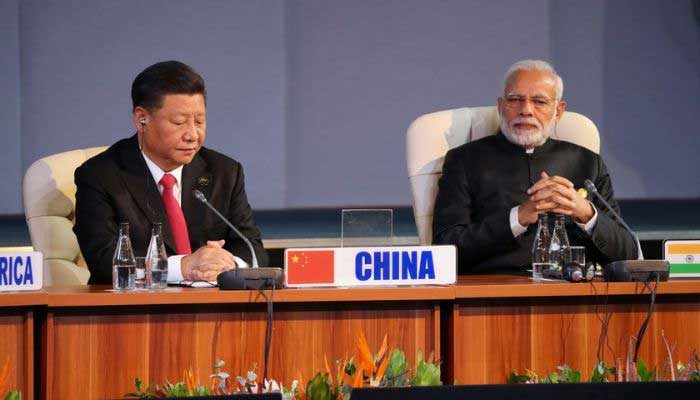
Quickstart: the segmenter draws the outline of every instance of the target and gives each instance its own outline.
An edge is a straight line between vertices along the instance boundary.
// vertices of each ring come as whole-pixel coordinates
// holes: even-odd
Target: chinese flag
[[[288,251],[286,263],[287,267],[287,280],[289,284],[304,284],[327,283],[334,283],[334,250],[305,250],[301,251]]]

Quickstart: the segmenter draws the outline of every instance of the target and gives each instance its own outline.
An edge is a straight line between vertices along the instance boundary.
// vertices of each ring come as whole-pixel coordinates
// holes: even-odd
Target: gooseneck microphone
[[[193,190],[193,193],[197,199],[203,203],[211,210],[224,222],[245,242],[249,249],[251,253],[252,261],[252,267],[257,268],[259,267],[255,251],[251,243],[246,236],[241,233],[234,225],[215,208],[210,204],[206,198],[203,193],[198,190]]]
[[[632,236],[635,240],[638,252],[638,260],[625,260],[612,262],[604,267],[605,279],[609,281],[640,281],[644,282],[656,279],[660,281],[665,281],[669,279],[670,266],[669,262],[665,260],[644,260],[639,240],[637,236],[625,222],[622,218],[598,192],[592,181],[587,179],[583,184],[588,192],[593,193],[604,206],[620,223]]]
[[[637,236],[626,223],[622,218],[599,193],[595,185],[591,180],[587,179],[584,183],[585,188],[591,193],[595,195],[605,207],[621,224],[632,236],[635,240],[638,252],[638,260],[644,260],[640,242]]]
[[[244,235],[226,218],[215,208],[211,205],[203,194],[198,190],[192,190],[195,197],[209,208],[237,234],[247,245],[251,252],[253,269],[249,268],[240,269],[236,268],[220,273],[217,277],[217,281],[221,290],[241,290],[250,289],[257,290],[267,303],[267,316],[264,355],[263,382],[267,382],[267,375],[269,355],[272,334],[273,312],[273,306],[275,287],[283,287],[284,276],[283,271],[279,268],[259,268],[257,258],[253,247],[248,238]],[[268,287],[272,289],[269,299],[262,289]]]
[[[282,268],[260,268],[258,262],[255,251],[249,239],[238,230],[233,224],[208,202],[205,196],[199,190],[193,190],[193,193],[197,199],[203,203],[211,210],[246,243],[251,253],[252,261],[252,268],[236,268],[225,271],[221,273],[217,276],[217,281],[220,289],[225,290],[240,290],[251,289],[255,290],[268,287],[277,288],[283,287],[284,283],[284,274]]]

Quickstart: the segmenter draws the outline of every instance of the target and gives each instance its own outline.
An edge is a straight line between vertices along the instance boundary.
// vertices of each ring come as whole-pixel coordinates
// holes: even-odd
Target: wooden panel
[[[66,309],[53,315],[53,352],[47,352],[49,368],[54,371],[48,398],[111,398],[120,396],[133,388],[133,379],[138,375],[145,381],[180,380],[183,369],[191,365],[201,382],[209,382],[208,377],[216,360],[223,359],[226,363],[225,371],[235,375],[244,373],[257,362],[257,372],[262,378],[266,313],[263,304],[237,305],[113,309],[98,308]],[[384,334],[388,334],[390,346],[403,348],[412,365],[418,350],[429,352],[438,340],[439,308],[434,304],[413,302],[409,305],[394,302],[381,304],[350,305],[346,304],[278,304],[275,308],[269,375],[287,385],[301,374],[304,379],[310,379],[313,372],[324,369],[324,354],[332,366],[337,359],[355,354],[357,332],[363,330],[373,351],[377,351]]]
[[[581,370],[585,379],[589,379],[591,370],[597,361],[602,319],[610,312],[606,339],[600,353],[607,365],[614,365],[616,358],[627,359],[629,336],[636,336],[649,308],[648,296],[628,297],[630,296],[608,298],[609,304],[603,304],[605,298],[595,298],[585,301],[570,298],[524,300],[519,304],[506,300],[459,302],[452,327],[456,339],[451,357],[455,380],[461,384],[504,383],[511,369],[522,373],[527,368],[539,374],[555,371],[556,367],[566,362],[573,368]],[[700,305],[695,298],[680,302],[678,298],[659,296],[638,355],[649,365],[662,367],[666,356],[661,336],[662,329],[671,343],[678,342],[674,360],[687,360],[691,349],[700,349]]]
[[[51,372],[48,398],[62,399],[67,398],[115,398],[114,388],[127,388],[121,395],[132,389],[135,376],[146,376],[148,325],[148,316],[140,315],[100,315],[88,316],[82,315],[72,316],[54,315],[52,327],[45,334],[51,336],[52,348],[47,353],[47,366]]]
[[[11,311],[8,309],[0,309],[0,366],[5,362],[6,356],[9,361],[9,373],[6,388],[10,390],[18,390],[22,391],[24,398],[33,399],[33,387],[34,383],[33,374],[33,314],[29,311]]]

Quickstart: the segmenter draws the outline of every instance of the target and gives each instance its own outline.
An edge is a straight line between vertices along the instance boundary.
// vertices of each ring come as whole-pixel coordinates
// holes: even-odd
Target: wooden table
[[[32,399],[34,394],[34,354],[35,346],[34,329],[35,307],[46,305],[46,294],[38,292],[2,292],[0,296],[0,368],[8,358],[10,367],[6,388],[10,390],[21,390],[26,399]],[[1,392],[0,397],[5,395]]]
[[[568,363],[573,369],[581,369],[587,379],[600,354],[607,365],[613,365],[617,357],[627,358],[629,337],[635,336],[647,313],[650,301],[649,288],[640,283],[608,283],[602,282],[573,284],[566,282],[533,283],[528,277],[504,276],[462,276],[455,288],[455,302],[444,312],[446,339],[442,344],[443,354],[447,364],[454,367],[447,369],[447,381],[463,384],[503,383],[508,373],[514,369],[523,374],[526,367],[540,374],[556,371],[557,366]],[[675,342],[674,363],[680,359],[686,362],[692,350],[700,348],[700,280],[674,280],[660,283],[657,291],[656,306],[638,354],[648,365],[662,367],[667,355],[662,337],[662,330],[672,347]],[[599,348],[602,320],[607,312],[610,316],[607,331],[607,340]]]
[[[522,372],[527,368],[542,374],[565,362],[588,375],[599,355],[611,366],[617,357],[626,357],[629,336],[636,335],[649,307],[649,289],[640,283],[614,283],[574,284],[563,282],[533,283],[527,276],[461,276],[456,286],[348,289],[287,289],[274,292],[275,308],[269,375],[287,385],[295,378],[309,379],[314,371],[325,370],[324,355],[333,369],[335,360],[356,354],[356,334],[363,330],[374,353],[387,333],[391,346],[403,349],[413,366],[417,350],[441,354],[444,383],[503,383],[512,369]],[[266,316],[264,299],[255,291],[220,291],[216,289],[171,289],[160,292],[114,293],[103,287],[55,287],[32,293],[0,294],[0,357],[7,354],[11,360],[10,387],[21,389],[28,400],[36,393],[47,399],[119,397],[133,388],[133,379],[137,376],[147,382],[180,381],[183,369],[191,365],[200,381],[206,382],[216,360],[226,361],[225,371],[237,376],[256,366],[261,376]],[[662,366],[665,359],[661,330],[675,346],[674,361],[686,360],[692,349],[700,349],[700,280],[675,280],[659,284],[656,308],[640,351],[640,357],[653,366]],[[601,321],[609,314],[607,341],[599,348]]]
[[[243,374],[257,364],[257,373],[262,378],[266,314],[264,299],[255,291],[220,291],[216,289],[171,289],[161,292],[113,293],[98,287],[47,288],[47,315],[42,331],[45,342],[42,351],[45,356],[43,397],[49,399],[84,398],[112,398],[120,396],[133,388],[133,380],[137,376],[147,382],[178,381],[185,367],[191,366],[202,382],[209,382],[208,377],[216,360],[226,361],[224,370],[234,375]],[[269,375],[287,385],[301,375],[305,381],[317,370],[324,370],[324,355],[334,370],[336,360],[355,355],[357,333],[363,330],[374,353],[387,333],[391,346],[403,349],[412,364],[418,350],[440,354],[440,301],[453,299],[453,287],[423,287],[418,288],[344,289],[288,289],[275,292],[274,328],[270,356]]]

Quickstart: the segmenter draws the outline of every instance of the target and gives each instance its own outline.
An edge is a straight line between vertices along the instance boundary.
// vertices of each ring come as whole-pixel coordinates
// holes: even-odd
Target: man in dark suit
[[[145,255],[153,222],[162,222],[169,267],[168,280],[214,280],[219,273],[231,268],[248,266],[251,262],[251,254],[246,244],[191,193],[197,189],[250,240],[255,250],[260,267],[267,265],[267,257],[246,196],[242,167],[237,161],[203,146],[206,134],[206,91],[202,77],[187,65],[176,61],[156,63],[140,73],[132,83],[133,120],[137,133],[132,137],[120,140],[105,151],[87,161],[75,171],[76,210],[74,231],[91,274],[89,284],[107,284],[112,282],[112,260],[115,249],[118,224],[124,221],[130,223],[130,235],[136,256]]]
[[[601,194],[619,213],[619,208],[613,196],[612,184],[605,165],[599,155],[574,144],[550,138],[567,105],[562,100],[563,82],[552,67],[544,61],[526,60],[513,64],[506,74],[503,97],[498,98],[501,132],[452,149],[446,155],[434,211],[433,240],[434,244],[453,244],[458,247],[459,273],[474,273],[516,271],[526,268],[530,263],[532,246],[537,226],[538,214],[545,212],[568,216],[567,231],[571,244],[586,245],[588,259],[604,264],[616,260],[637,258],[636,240],[601,206],[596,206],[579,194],[576,188],[582,188],[586,179],[593,181]]]

